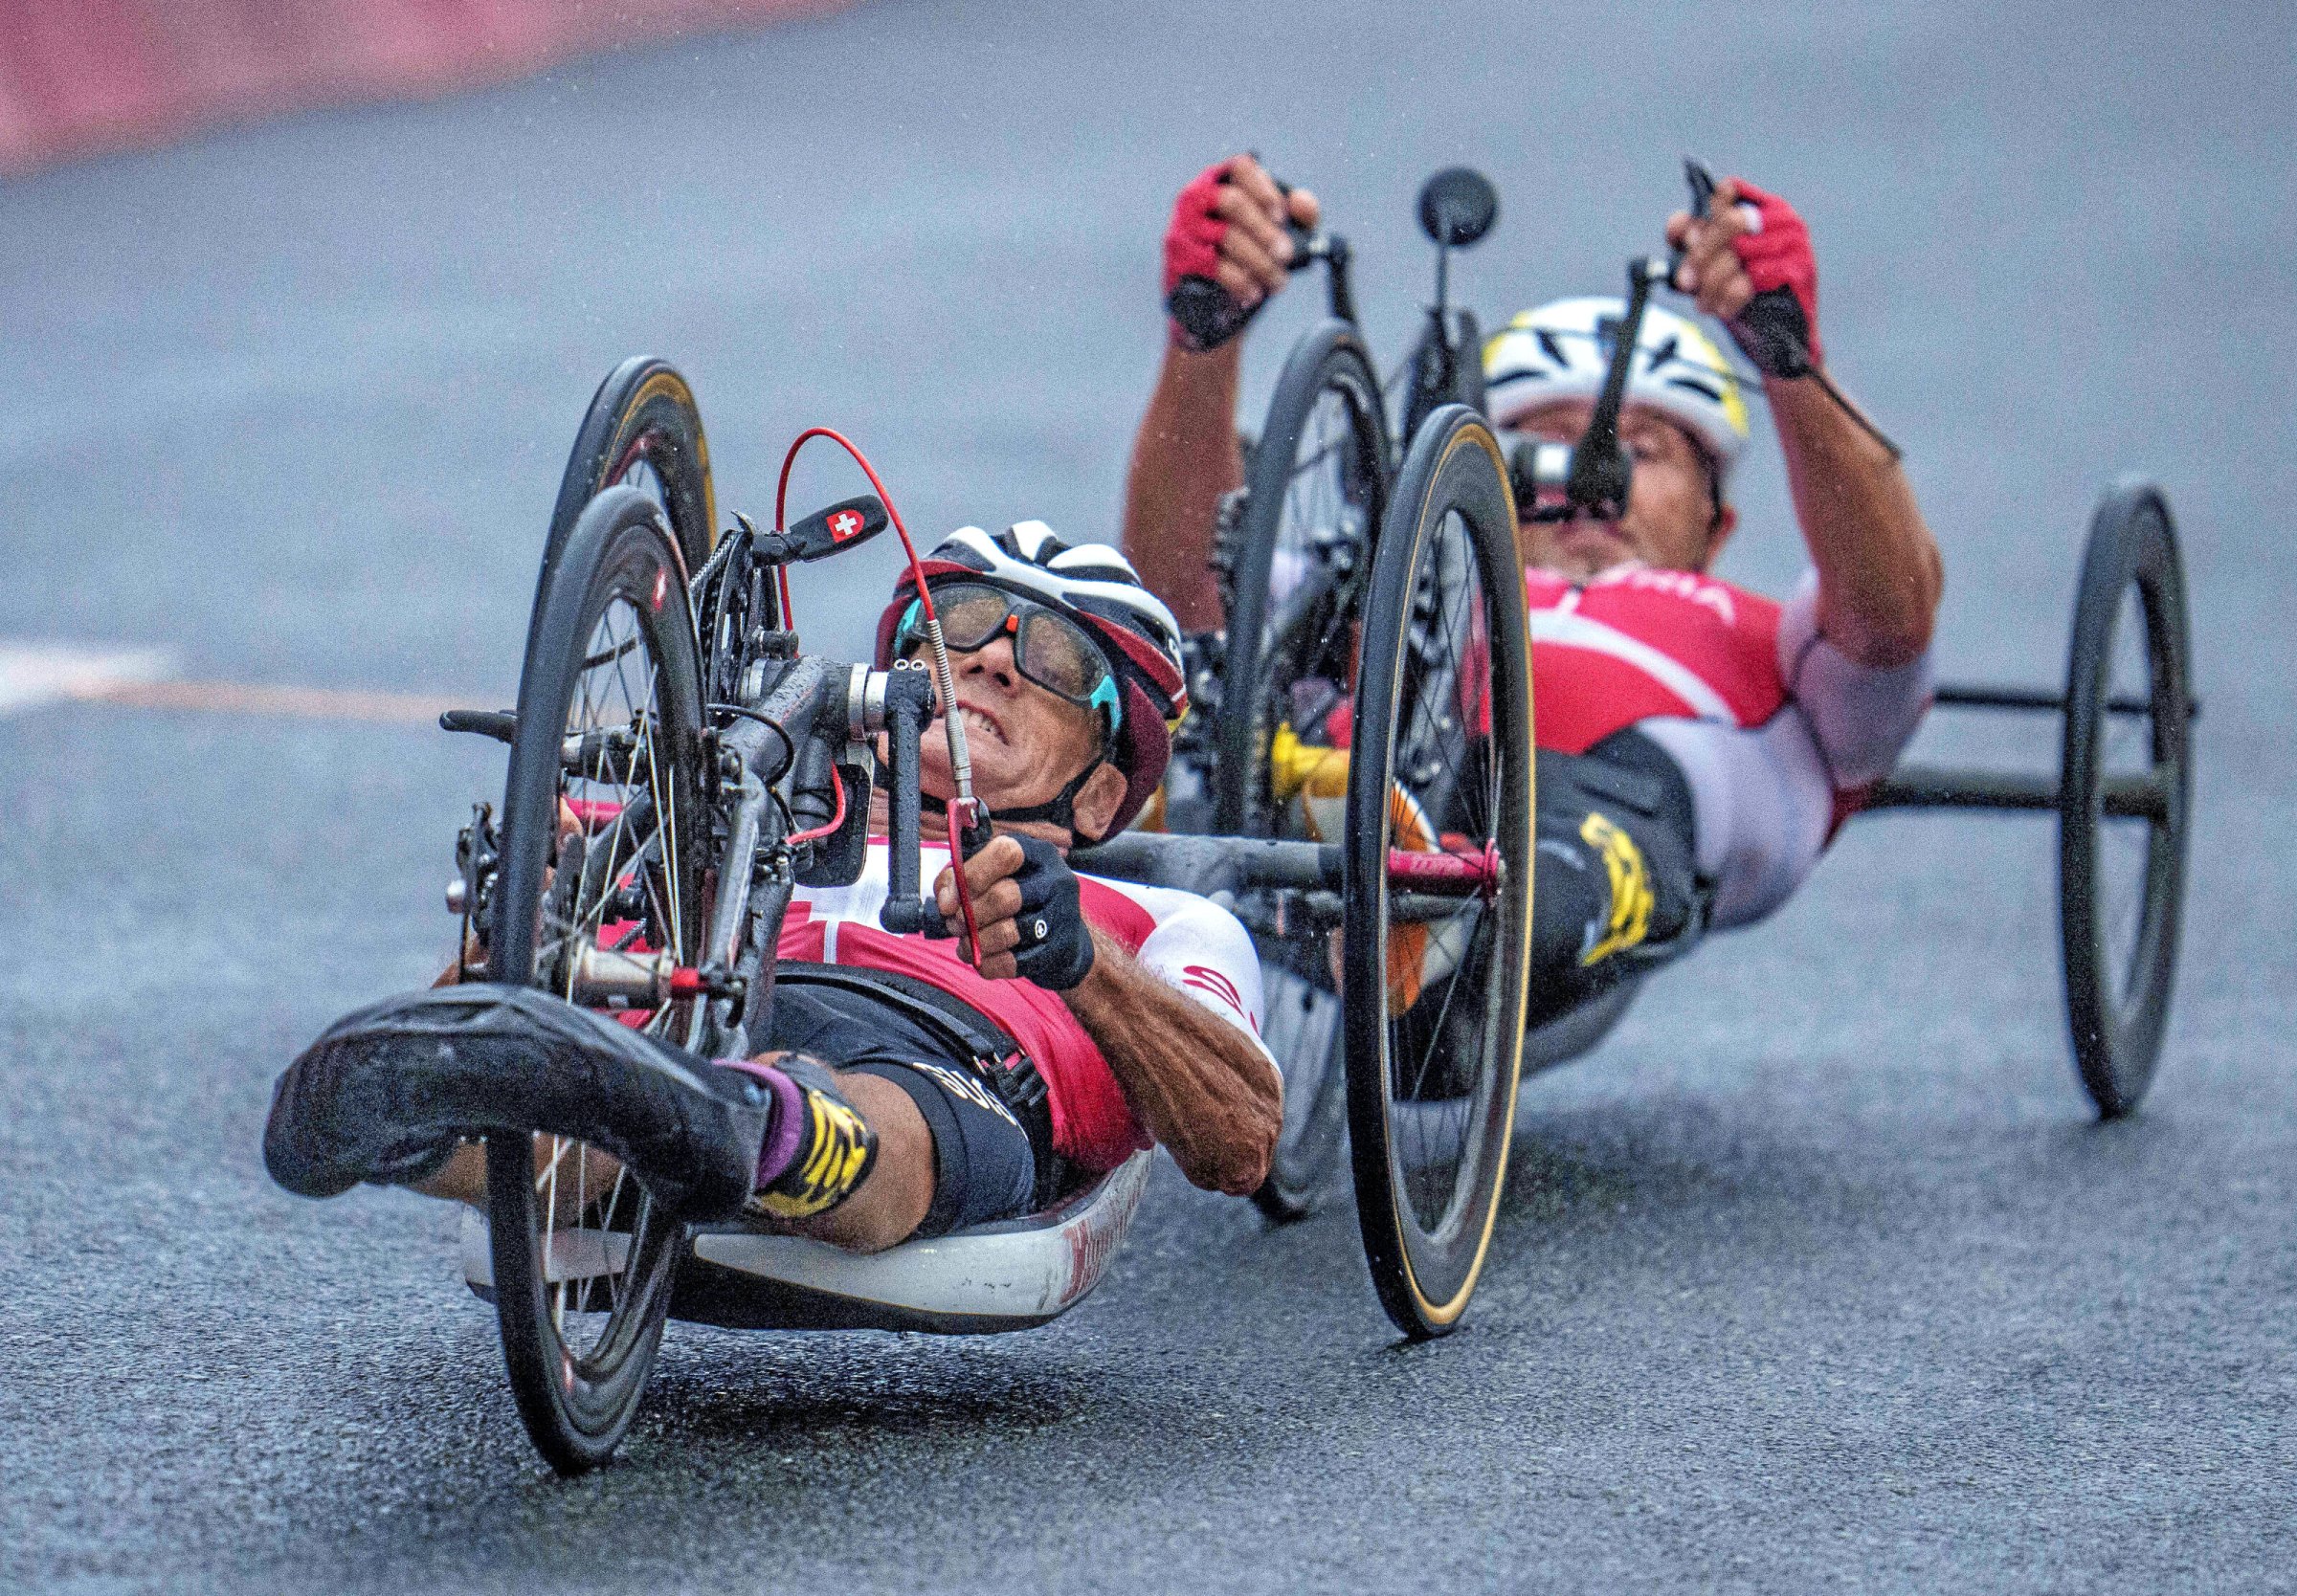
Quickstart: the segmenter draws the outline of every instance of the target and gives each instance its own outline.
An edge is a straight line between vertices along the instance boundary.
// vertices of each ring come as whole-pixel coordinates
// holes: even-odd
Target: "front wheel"
[[[682,564],[654,501],[629,486],[605,492],[579,516],[546,584],[529,645],[509,766],[487,972],[492,982],[538,986],[570,1002],[599,1005],[608,962],[668,953],[680,965],[696,964],[703,915],[702,852],[710,831],[696,785],[702,732],[700,683]],[[487,1183],[494,1286],[506,1366],[522,1415],[540,1452],[562,1474],[586,1472],[610,1458],[633,1418],[660,1340],[683,1232],[614,1159],[572,1138],[543,1134],[488,1138]],[[625,1016],[670,1040],[689,1041],[696,1004],[692,1000]]]
[[[1406,1335],[1422,1339],[1450,1331],[1470,1299],[1487,1252],[1507,1161],[1523,1045],[1529,972],[1534,830],[1531,668],[1513,505],[1498,443],[1485,424],[1463,405],[1436,410],[1414,440],[1378,538],[1366,606],[1348,785],[1343,903],[1348,1116],[1360,1226],[1372,1277],[1384,1309]]]
[[[565,468],[546,534],[530,624],[529,646],[537,635],[553,574],[577,521],[596,496],[616,485],[635,487],[657,503],[688,574],[701,572],[716,543],[716,514],[706,438],[692,389],[682,375],[665,360],[634,355],[611,370],[591,400]]]

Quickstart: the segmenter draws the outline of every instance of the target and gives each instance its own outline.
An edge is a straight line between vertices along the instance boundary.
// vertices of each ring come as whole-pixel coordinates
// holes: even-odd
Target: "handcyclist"
[[[1639,330],[1618,432],[1634,462],[1629,497],[1618,518],[1519,524],[1533,639],[1539,845],[1534,904],[1535,1018],[1549,1018],[1688,948],[1706,928],[1743,925],[1774,911],[1809,874],[1837,826],[1909,741],[1929,700],[1929,647],[1942,587],[1942,561],[1894,454],[1821,389],[1816,265],[1804,221],[1782,200],[1740,180],[1720,183],[1705,219],[1677,212],[1665,232],[1684,255],[1673,285],[1724,325],[1759,370],[1813,570],[1783,605],[1707,574],[1739,520],[1727,489],[1749,438],[1748,395],[1729,360],[1695,321],[1652,305]],[[1244,480],[1235,423],[1239,339],[1202,347],[1171,321],[1163,365],[1135,445],[1127,489],[1125,548],[1187,629],[1207,632],[1223,620],[1209,557],[1219,499]],[[1181,190],[1164,245],[1165,290],[1185,275],[1211,277],[1232,296],[1243,322],[1285,284],[1294,249],[1285,223],[1313,227],[1319,208],[1306,190],[1282,191],[1250,156],[1214,165]],[[1573,444],[1587,426],[1624,308],[1617,299],[1557,299],[1513,318],[1483,349],[1488,416],[1503,432]]]
[[[1175,622],[1113,547],[1064,543],[1040,521],[1023,521],[994,536],[969,526],[947,538],[923,564],[949,651],[976,789],[995,815],[995,836],[964,863],[979,926],[977,951],[957,936],[892,935],[878,924],[889,876],[882,814],[859,878],[848,888],[798,890],[781,929],[771,1019],[747,1057],[705,1061],[530,991],[462,986],[350,1016],[282,1075],[266,1137],[266,1161],[289,1188],[323,1196],[371,1179],[476,1202],[484,1189],[482,1149],[442,1125],[409,1146],[423,1105],[369,1116],[359,1105],[386,1100],[406,1048],[390,1040],[454,1005],[485,1004],[480,1041],[458,1030],[459,1068],[494,1071],[502,1102],[533,1090],[562,1062],[546,1055],[573,1024],[584,1049],[614,1052],[629,1068],[601,1073],[611,1091],[668,1089],[690,1097],[701,1124],[729,1101],[753,1107],[739,1185],[753,1216],[861,1252],[1034,1210],[1075,1172],[1111,1169],[1136,1149],[1162,1142],[1195,1185],[1240,1195],[1262,1181],[1279,1124],[1279,1076],[1258,1036],[1261,974],[1248,935],[1228,912],[1194,895],[1076,875],[1066,852],[1125,826],[1161,781],[1185,693]],[[940,720],[923,738],[926,875],[953,931],[960,911],[941,818],[955,788]],[[878,663],[917,655],[925,642],[912,576],[904,574],[879,626]],[[612,1164],[585,1170],[597,1191]]]

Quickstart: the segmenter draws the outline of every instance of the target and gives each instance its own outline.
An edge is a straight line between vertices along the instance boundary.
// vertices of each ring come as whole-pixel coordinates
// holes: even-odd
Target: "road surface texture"
[[[2291,680],[2297,680],[2297,314],[2288,8],[1677,5],[1627,8],[881,2],[826,21],[607,59],[470,99],[306,118],[21,181],[0,192],[0,639],[164,654],[181,679],[509,701],[544,520],[584,400],[618,356],[663,353],[696,382],[726,505],[767,511],[780,448],[805,423],[849,429],[922,528],[1040,516],[1074,534],[1111,534],[1129,435],[1156,359],[1155,246],[1171,191],[1210,158],[1247,144],[1322,194],[1358,246],[1369,330],[1393,359],[1429,278],[1409,202],[1429,169],[1470,160],[1503,191],[1501,226],[1455,277],[1487,321],[1549,294],[1610,286],[1677,202],[1684,150],[1791,194],[1818,233],[1834,366],[1898,435],[1951,567],[1940,657],[1950,676],[2058,677],[2080,539],[2097,490],[2132,468],[2166,481],[2185,532],[2205,716],[2184,970],[2158,1086],[2134,1120],[2095,1125],[2066,1063],[2047,820],[1948,817],[1862,820],[1789,910],[1660,981],[1599,1056],[1527,1086],[1494,1262],[1463,1330],[1440,1344],[1399,1346],[1373,1304],[1347,1202],[1287,1232],[1166,1167],[1101,1294],[1054,1328],[997,1339],[758,1336],[675,1327],[622,1461],[574,1484],[542,1470],[515,1419],[487,1311],[458,1282],[446,1210],[396,1191],[304,1203],[266,1181],[256,1142],[274,1075],[329,1018],[436,969],[453,830],[501,781],[500,750],[398,720],[50,701],[1,717],[0,1209],[0,1585],[11,1589],[508,1590],[2287,1589],[2297,1385]],[[1725,575],[1775,588],[1799,566],[1774,447],[1754,450]],[[859,647],[887,557],[800,581],[809,643]],[[1310,304],[1276,307],[1250,349],[1256,404]],[[1963,737],[1959,748],[2050,765],[2045,723]],[[823,464],[801,497],[854,491]]]

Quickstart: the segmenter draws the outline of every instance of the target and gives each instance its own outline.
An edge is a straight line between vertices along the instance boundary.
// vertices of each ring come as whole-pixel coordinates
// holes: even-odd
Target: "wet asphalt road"
[[[1499,181],[1502,226],[1459,277],[1487,320],[1544,295],[1611,282],[1672,205],[1685,148],[1795,197],[1819,238],[1834,366],[1896,431],[1948,556],[1947,674],[2048,680],[2060,671],[2078,539],[2096,489],[2125,468],[2159,473],[2182,517],[2205,697],[2189,941],[2161,1080],[2134,1121],[2093,1125],[2065,1060],[2046,821],[1880,818],[1855,827],[1795,905],[1660,982],[1598,1057],[1528,1086],[1496,1259],[1465,1329],[1444,1344],[1398,1347],[1372,1301],[1347,1205],[1282,1234],[1163,1171],[1101,1295],[1048,1331],[978,1341],[673,1332],[623,1462],[572,1485],[540,1470],[511,1410],[488,1315],[456,1277],[451,1216],[405,1193],[301,1203],[266,1183],[256,1142],[272,1075],[329,1017],[436,968],[452,829],[501,779],[495,753],[413,725],[62,705],[0,719],[1,1081],[0,1584],[11,1588],[502,1589],[2287,1588],[2297,1386],[2291,716],[2297,350],[2287,8],[1910,7],[1892,16],[1751,4],[1650,7],[1640,21],[1468,4],[1092,8],[1025,1],[996,8],[889,3],[788,30],[626,56],[465,100],[301,119],[0,188],[0,636],[170,648],[188,676],[509,698],[543,521],[583,400],[615,357],[645,349],[680,361],[702,396],[725,504],[765,507],[781,443],[816,420],[853,431],[923,526],[1038,514],[1070,530],[1108,529],[1156,345],[1152,252],[1170,192],[1204,161],[1247,143],[1321,191],[1356,244],[1374,346],[1400,349],[1427,270],[1407,205],[1427,169],[1465,158]],[[1726,575],[1776,587],[1797,566],[1774,450],[1756,452]],[[854,649],[887,566],[800,588],[813,645]],[[2047,728],[1939,729],[1926,747],[2048,763]],[[1254,339],[1256,396],[1308,310],[1299,294]]]

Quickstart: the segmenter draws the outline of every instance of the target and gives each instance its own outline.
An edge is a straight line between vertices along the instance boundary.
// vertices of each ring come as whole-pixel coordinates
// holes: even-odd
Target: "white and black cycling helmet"
[[[1487,413],[1502,429],[1537,407],[1559,400],[1593,400],[1602,387],[1617,329],[1624,321],[1625,306],[1617,298],[1583,297],[1559,299],[1519,314],[1486,343],[1483,353]],[[1748,410],[1741,384],[1718,343],[1693,321],[1660,305],[1646,306],[1625,398],[1648,406],[1683,426],[1711,457],[1718,493],[1749,438]]]
[[[925,581],[938,596],[946,583],[985,584],[1030,600],[1074,622],[1098,645],[1112,673],[1104,723],[1104,757],[1124,774],[1128,785],[1107,831],[1123,830],[1155,791],[1171,755],[1171,732],[1189,709],[1179,628],[1168,607],[1142,585],[1132,565],[1117,548],[1101,543],[1069,544],[1042,521],[1024,521],[993,535],[970,525],[950,533],[922,561]],[[914,577],[904,570],[878,625],[877,661],[885,667],[920,619]],[[1089,771],[1082,773],[1042,814],[1000,811],[1007,818],[1051,818],[1069,825],[1068,804]]]

